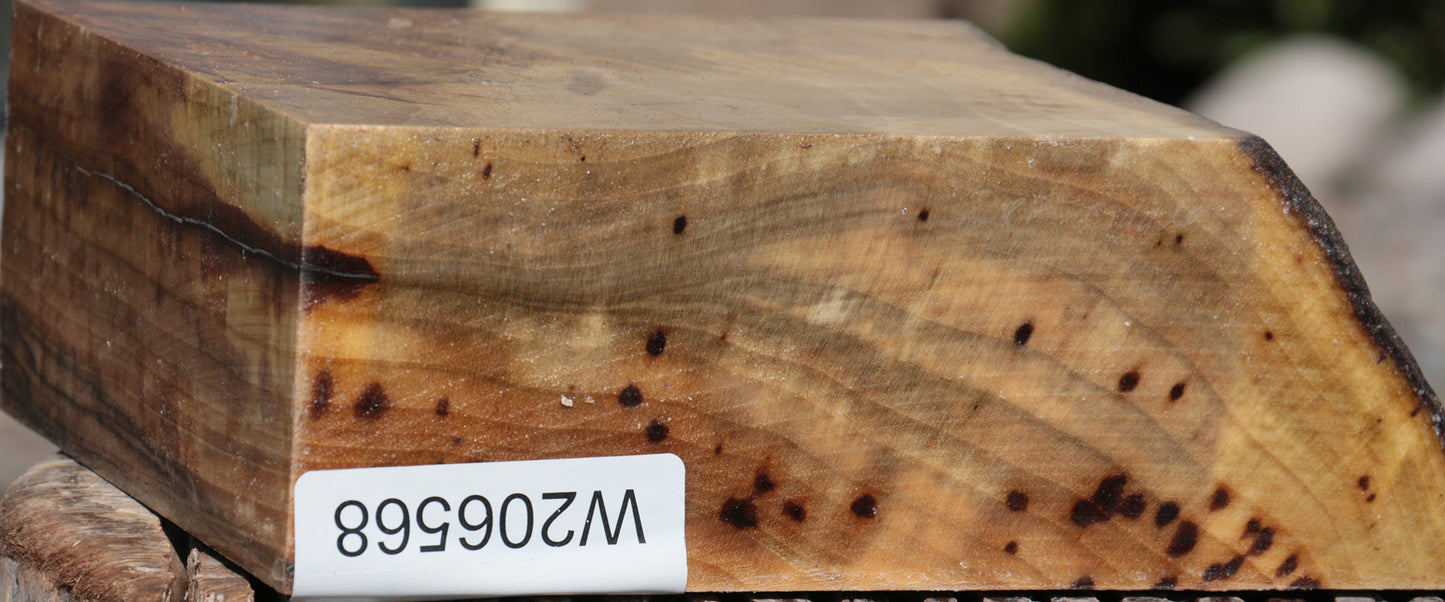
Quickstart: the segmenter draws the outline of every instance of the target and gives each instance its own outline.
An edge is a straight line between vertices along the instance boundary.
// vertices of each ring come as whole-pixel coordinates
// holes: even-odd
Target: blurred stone
[[[1438,234],[1445,230],[1445,99],[1440,99],[1416,117],[1407,121],[1371,155],[1369,166],[1338,208],[1330,208],[1379,306],[1399,332],[1420,363],[1427,379],[1438,386],[1445,381],[1445,259],[1445,238]]]
[[[56,448],[46,440],[16,422],[7,415],[0,413],[0,491],[6,489],[13,480],[17,478],[38,461],[54,453]]]
[[[1404,104],[1405,83],[1391,65],[1362,48],[1342,40],[1314,35],[1290,38],[1260,50],[1234,64],[1203,86],[1184,106],[1190,110],[1228,126],[1254,133],[1268,141],[1329,210],[1337,199],[1341,181]]]
[[[1445,230],[1445,100],[1440,100],[1413,119],[1402,119],[1405,85],[1391,66],[1361,48],[1332,38],[1300,37],[1268,47],[1241,61],[1204,86],[1186,105],[1190,109],[1224,124],[1260,135],[1274,147],[1318,199],[1337,224],[1378,305],[1416,357],[1428,381],[1445,382],[1445,240],[1438,233]]]

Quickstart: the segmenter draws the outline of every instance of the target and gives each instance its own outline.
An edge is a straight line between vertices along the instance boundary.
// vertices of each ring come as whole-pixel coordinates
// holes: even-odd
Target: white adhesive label
[[[420,598],[567,594],[676,593],[685,592],[687,573],[684,525],[684,463],[675,454],[311,471],[300,476],[295,487],[295,556],[294,595],[299,598]]]

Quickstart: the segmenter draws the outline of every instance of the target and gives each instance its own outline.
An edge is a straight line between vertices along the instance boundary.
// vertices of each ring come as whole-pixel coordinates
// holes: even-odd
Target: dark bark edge
[[[1248,136],[1237,141],[1238,148],[1251,163],[1253,168],[1276,192],[1289,210],[1300,217],[1310,236],[1324,251],[1339,284],[1350,302],[1355,319],[1375,343],[1381,361],[1388,359],[1393,362],[1416,395],[1419,409],[1427,413],[1441,446],[1445,451],[1445,411],[1433,389],[1425,379],[1415,358],[1373,301],[1366,282],[1352,258],[1346,243],[1330,217],[1297,177],[1266,141],[1256,136]]]

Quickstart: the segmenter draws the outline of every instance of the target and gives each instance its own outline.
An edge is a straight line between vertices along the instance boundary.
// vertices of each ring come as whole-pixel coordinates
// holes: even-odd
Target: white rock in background
[[[1412,119],[1406,121],[1381,145],[1344,204],[1345,208],[1336,218],[1378,304],[1413,351],[1428,379],[1438,387],[1445,384],[1445,237],[1440,234],[1445,231],[1445,98]]]
[[[1369,184],[1398,195],[1401,200],[1414,204],[1438,205],[1445,200],[1445,98],[1441,98],[1404,124],[1393,142],[1380,154]]]
[[[1403,119],[1405,84],[1393,67],[1361,47],[1331,38],[1302,36],[1260,50],[1218,75],[1185,104],[1189,109],[1224,124],[1260,135],[1270,142],[1331,215],[1341,231],[1378,304],[1419,361],[1428,381],[1445,384],[1445,235],[1445,152],[1445,100],[1413,120]]]
[[[1319,36],[1300,36],[1267,46],[1240,60],[1204,85],[1185,105],[1187,109],[1228,126],[1251,132],[1267,140],[1330,211],[1337,198],[1342,177],[1357,165],[1364,152],[1404,106],[1405,84],[1393,67],[1366,50],[1343,40]]]

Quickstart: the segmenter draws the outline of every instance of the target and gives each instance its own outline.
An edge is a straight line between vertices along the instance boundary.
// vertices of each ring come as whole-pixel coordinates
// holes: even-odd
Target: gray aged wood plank
[[[252,602],[255,598],[255,592],[247,579],[233,571],[214,556],[198,548],[192,548],[187,559],[186,572],[187,577],[186,598],[187,602]]]
[[[128,496],[67,456],[56,455],[35,465],[11,485],[0,501],[0,573],[5,579],[0,587],[7,600],[108,601],[166,600],[177,602],[184,600],[186,575],[156,516]]]

